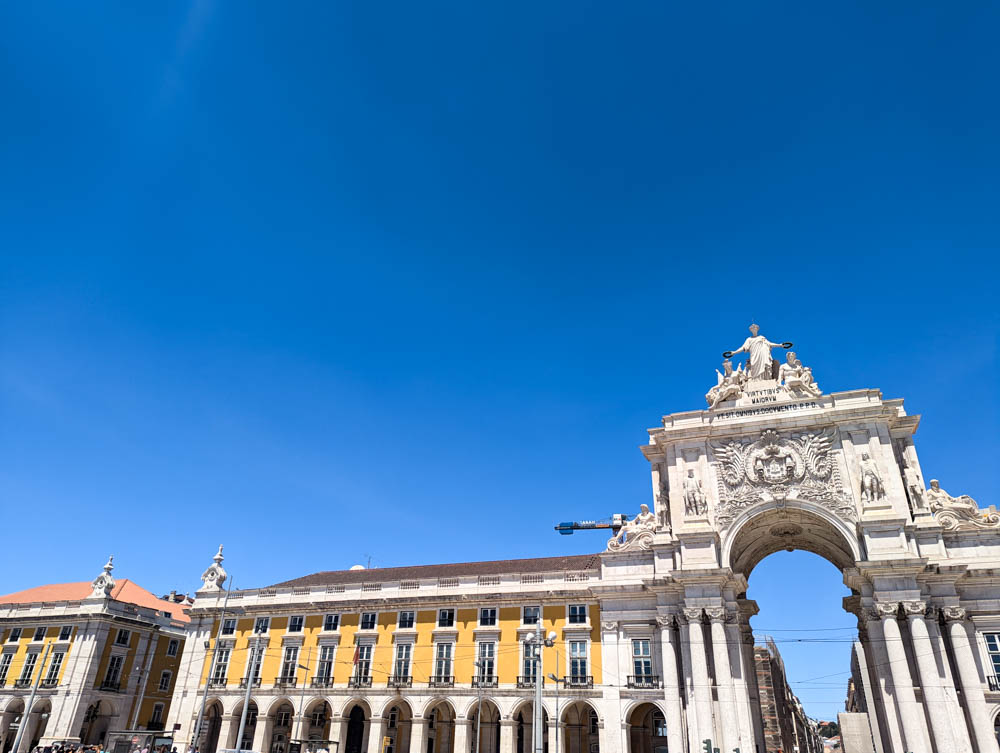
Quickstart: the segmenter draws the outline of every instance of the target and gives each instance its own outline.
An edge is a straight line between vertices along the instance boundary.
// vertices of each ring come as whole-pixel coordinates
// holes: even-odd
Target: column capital
[[[698,608],[685,607],[682,610],[684,616],[688,622],[696,623],[701,621],[703,612],[703,608]]]
[[[454,724],[456,727],[460,725],[463,726],[468,726],[472,724],[472,720],[468,719],[461,718],[457,718],[454,720]]]
[[[957,621],[964,621],[967,614],[965,608],[958,606],[944,606],[940,608],[940,614],[946,622]]]
[[[908,600],[902,602],[903,610],[906,617],[911,618],[924,617],[928,610],[926,602],[919,600]]]
[[[656,616],[656,621],[658,625],[662,628],[670,628],[674,626],[676,620],[674,615],[665,614],[667,615],[660,614]]]
[[[894,619],[898,616],[899,602],[876,602],[873,607],[875,611],[875,617],[885,620],[888,619]]]
[[[604,632],[617,632],[619,625],[618,621],[601,621],[601,627]]]

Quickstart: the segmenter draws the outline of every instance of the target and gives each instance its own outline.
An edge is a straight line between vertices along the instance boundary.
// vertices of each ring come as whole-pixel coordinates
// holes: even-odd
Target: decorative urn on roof
[[[218,552],[213,556],[213,564],[208,567],[201,577],[204,585],[198,590],[202,592],[211,591],[218,591],[222,590],[222,585],[228,577],[226,572],[221,563],[224,559],[222,552],[224,547],[220,544]]]
[[[102,599],[110,597],[115,586],[116,582],[111,574],[113,567],[113,554],[104,566],[102,573],[98,575],[92,583],[92,593],[86,598],[97,599]]]

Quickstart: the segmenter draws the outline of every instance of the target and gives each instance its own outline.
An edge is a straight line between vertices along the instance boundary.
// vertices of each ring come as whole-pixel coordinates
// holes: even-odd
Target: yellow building
[[[157,597],[128,579],[114,580],[111,559],[94,581],[45,585],[0,597],[0,753],[10,753],[21,725],[26,725],[16,753],[57,742],[104,744],[113,750],[115,731],[134,730],[158,731],[164,729],[184,649],[188,618],[184,611],[192,602],[185,597]],[[35,696],[31,709],[26,709],[33,691]]]
[[[171,721],[180,725],[174,743],[184,752],[197,734],[200,753],[239,748],[269,753],[289,753],[290,745],[299,744],[308,750],[337,749],[342,753],[457,753],[476,749],[475,728],[485,751],[526,752],[531,748],[532,701],[536,675],[536,632],[553,640],[542,651],[544,688],[546,740],[564,734],[560,749],[573,753],[597,753],[603,733],[603,686],[599,605],[591,587],[599,579],[600,557],[586,555],[521,560],[322,572],[266,588],[234,591],[227,597],[220,587],[225,577],[218,557],[190,612],[189,640]],[[241,744],[237,744],[243,707],[249,693],[249,706]],[[560,726],[549,723],[559,714]]]

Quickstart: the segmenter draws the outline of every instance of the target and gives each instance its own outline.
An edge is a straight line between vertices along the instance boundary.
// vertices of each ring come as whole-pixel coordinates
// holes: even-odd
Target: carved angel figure
[[[860,465],[861,475],[861,497],[863,502],[873,502],[886,497],[885,489],[877,468],[869,453],[863,453]]]
[[[778,378],[785,390],[790,392],[798,391],[814,397],[819,396],[822,392],[813,379],[811,368],[803,366],[795,353],[790,351],[786,357],[786,363],[781,365],[778,372]]]
[[[621,551],[633,548],[648,549],[652,543],[652,538],[657,526],[656,516],[650,511],[648,505],[640,504],[640,514],[626,523],[618,533],[608,541],[607,547],[608,551]]]
[[[941,488],[937,479],[931,479],[930,488],[925,491],[923,495],[935,517],[945,529],[995,528],[1000,526],[1000,514],[989,510],[981,510],[975,500],[966,494],[955,498]]]
[[[717,385],[706,394],[706,401],[710,408],[714,409],[718,403],[728,399],[741,397],[747,377],[742,364],[734,372],[731,360],[727,359],[723,362],[724,374],[716,369],[717,377]]]

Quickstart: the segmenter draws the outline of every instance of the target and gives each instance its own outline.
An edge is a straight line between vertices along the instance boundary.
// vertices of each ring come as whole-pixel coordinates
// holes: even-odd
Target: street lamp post
[[[236,743],[236,751],[242,750],[242,742],[246,724],[253,682],[255,675],[255,668],[260,640],[260,636],[256,635],[254,644],[249,650],[249,654],[246,675],[246,689],[244,701]]]
[[[544,753],[542,689],[544,680],[543,667],[543,647],[553,647],[557,635],[554,631],[543,637],[541,615],[539,613],[535,633],[526,636],[524,640],[525,644],[534,644],[536,649],[535,664],[535,693],[533,715],[534,753]]]
[[[484,674],[483,669],[485,665],[481,660],[478,659],[473,662],[478,674],[478,679],[477,683],[478,693],[477,719],[475,744],[473,753],[480,753],[481,745],[481,727],[482,705],[482,687],[484,679]]]
[[[307,653],[306,666],[299,664],[296,665],[298,669],[305,670],[306,674],[304,678],[300,696],[299,719],[300,728],[299,729],[299,742],[304,747],[306,742],[305,737],[307,736],[303,732],[305,725],[305,721],[303,716],[304,708],[304,700],[309,671],[309,663],[311,656],[311,647],[309,647]]]
[[[548,677],[554,681],[556,689],[556,706],[555,735],[556,751],[551,753],[560,753],[559,736],[560,719],[559,676],[559,654],[557,650],[556,655],[556,670],[555,674],[549,674]]]
[[[203,691],[199,713],[193,731],[189,751],[193,750],[197,744],[200,748],[200,735],[206,709],[208,690],[208,686],[211,681],[214,669],[215,659],[219,644],[226,615],[226,611],[234,580],[230,580],[219,618],[219,622],[214,646],[211,646],[211,653],[208,673]]]
[[[19,749],[19,745],[27,727],[29,722],[29,718],[43,673],[45,662],[52,645],[50,642],[45,648],[38,671],[38,674],[32,687],[32,691],[22,716],[14,742],[11,750],[16,753]]]

